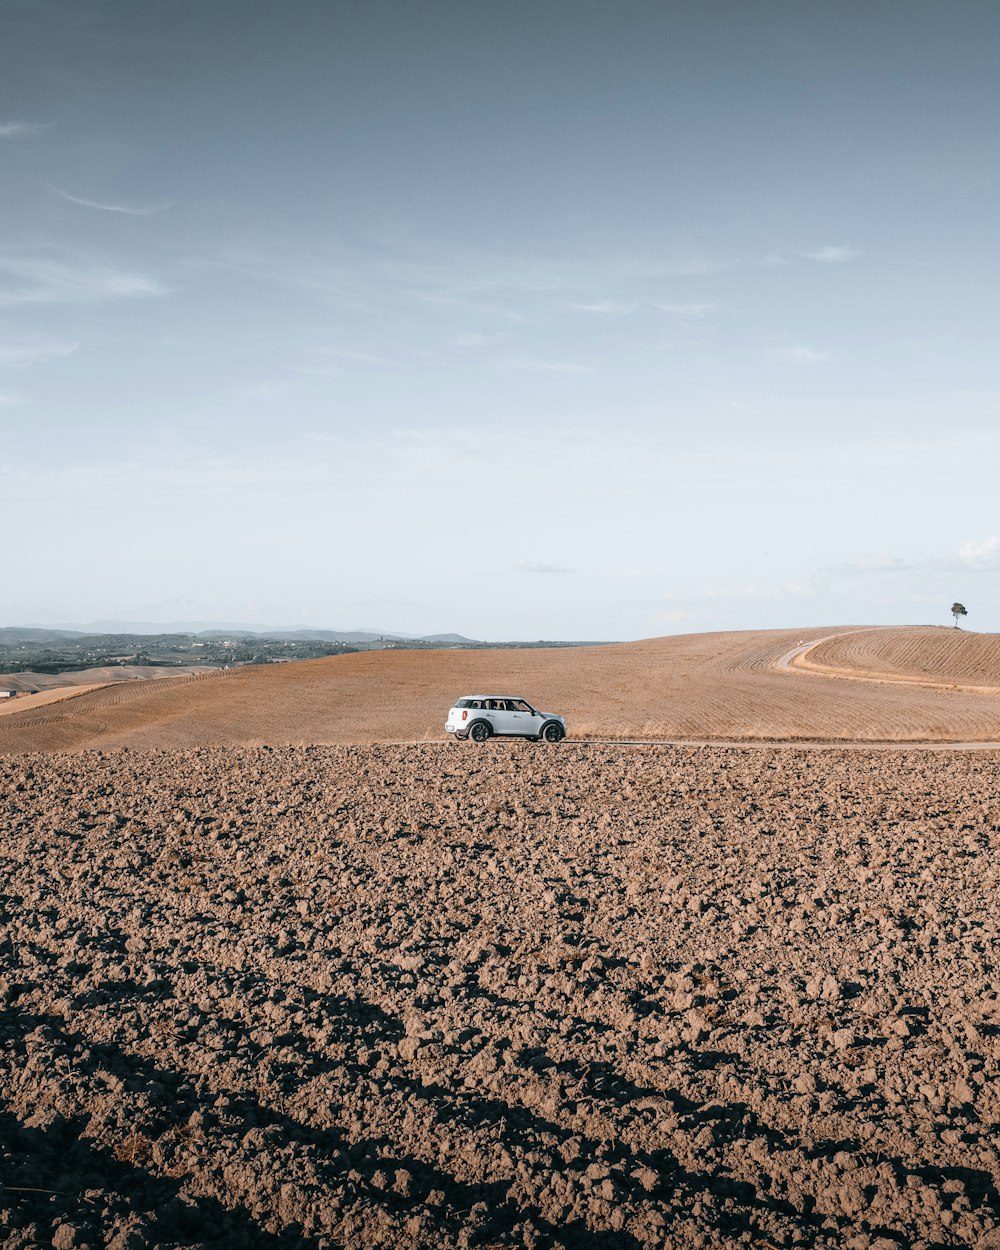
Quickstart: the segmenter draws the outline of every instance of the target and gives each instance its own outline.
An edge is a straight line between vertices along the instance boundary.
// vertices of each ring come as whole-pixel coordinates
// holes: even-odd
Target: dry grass
[[[112,1154],[117,1162],[126,1164],[131,1167],[144,1168],[148,1166],[152,1155],[153,1140],[147,1135],[133,1130],[112,1147]]]
[[[538,706],[566,714],[571,736],[706,740],[927,741],[1000,740],[1000,696],[943,688],[839,680],[835,677],[775,670],[776,660],[800,642],[820,639],[837,631],[825,629],[687,635],[612,646],[545,650],[381,651],[289,664],[245,668],[209,677],[189,677],[108,687],[55,706],[0,721],[0,753],[118,747],[181,748],[205,745],[306,744],[394,741],[442,741],[445,713],[459,694],[489,689],[521,694]],[[917,630],[881,630],[856,636],[868,656],[893,655],[902,666]],[[979,635],[982,654],[1000,654],[1000,639]],[[944,646],[952,635],[928,629],[927,635]]]

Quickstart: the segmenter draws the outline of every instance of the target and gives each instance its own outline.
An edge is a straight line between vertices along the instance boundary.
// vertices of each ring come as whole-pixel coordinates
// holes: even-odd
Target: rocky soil
[[[1000,1246],[998,1129],[1000,804],[995,754],[488,745],[321,747],[0,758],[0,1240],[10,1247],[351,1247],[820,1247],[880,1250]]]

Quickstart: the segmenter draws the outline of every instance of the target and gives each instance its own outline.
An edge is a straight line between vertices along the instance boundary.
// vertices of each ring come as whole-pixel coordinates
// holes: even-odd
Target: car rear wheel
[[[473,724],[470,728],[468,736],[473,741],[480,743],[486,742],[491,737],[491,730],[489,725],[485,722],[480,721]]]
[[[565,736],[565,732],[561,725],[555,722],[551,722],[544,726],[541,732],[541,739],[548,743],[559,743]]]

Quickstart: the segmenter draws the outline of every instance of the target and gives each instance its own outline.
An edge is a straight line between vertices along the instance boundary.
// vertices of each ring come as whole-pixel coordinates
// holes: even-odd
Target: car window
[[[511,703],[510,706],[512,710],[520,712],[530,713],[532,710],[526,702],[522,700],[516,700]]]

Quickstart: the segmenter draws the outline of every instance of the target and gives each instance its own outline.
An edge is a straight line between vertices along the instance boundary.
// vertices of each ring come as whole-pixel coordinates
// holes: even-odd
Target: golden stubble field
[[[843,633],[845,627],[678,636],[604,647],[561,649],[359,653],[325,660],[248,668],[205,676],[122,684],[0,719],[0,753],[132,746],[136,748],[441,740],[446,712],[457,695],[485,690],[521,694],[540,707],[568,716],[570,736],[710,740],[921,741],[925,742],[1000,740],[1000,695],[961,687],[1000,684],[1000,637],[943,629],[885,629],[853,632],[816,647],[804,661],[826,668],[776,668],[778,660],[799,643]]]

